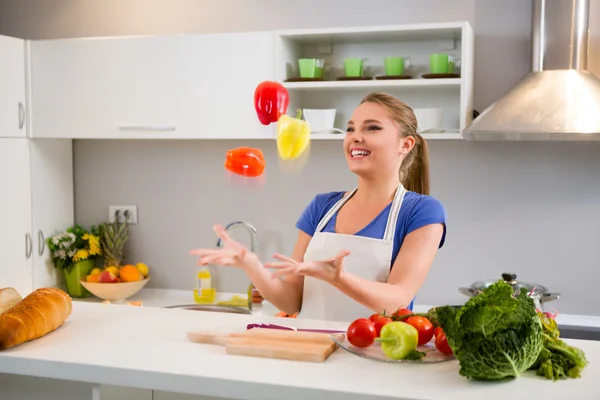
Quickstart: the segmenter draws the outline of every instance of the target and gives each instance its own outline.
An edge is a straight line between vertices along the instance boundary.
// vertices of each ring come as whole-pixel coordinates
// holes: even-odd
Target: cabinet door
[[[269,33],[240,33],[242,34],[191,35],[36,41],[31,46],[33,93],[33,137],[74,138],[174,138],[273,137],[271,128],[260,125],[254,112],[253,101],[254,89],[260,81],[273,78],[273,35]]]
[[[274,79],[274,45],[273,34],[269,32],[249,33],[208,34],[182,37],[182,46],[186,49],[184,58],[181,60],[178,85],[180,94],[178,107],[186,136],[215,139],[228,138],[250,139],[257,138],[274,138],[274,125],[265,127],[259,123],[254,106],[254,90],[261,81]]]
[[[73,225],[74,221],[73,167],[72,146],[72,141],[68,139],[37,139],[30,141],[31,163],[32,217],[32,233],[34,241],[33,256],[33,268],[34,288],[57,286],[64,281],[64,276],[54,266],[45,239]]]
[[[0,287],[13,287],[24,297],[31,292],[33,284],[32,262],[33,242],[31,235],[31,207],[29,139],[5,138],[0,138],[0,187],[2,191],[0,197],[0,211],[3,215],[0,219]]]
[[[25,40],[13,38],[12,37],[0,36],[0,137],[26,137],[25,89]]]

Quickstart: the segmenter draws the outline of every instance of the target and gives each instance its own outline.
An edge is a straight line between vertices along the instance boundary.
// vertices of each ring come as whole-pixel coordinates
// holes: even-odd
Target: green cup
[[[363,73],[363,58],[349,58],[344,60],[344,68],[346,77],[362,77]]]
[[[300,59],[298,60],[299,70],[299,74],[301,78],[315,78],[316,76],[316,64],[317,60],[313,58],[313,59],[308,58],[306,59]]]
[[[307,59],[298,59],[299,70],[299,74],[301,78],[323,78],[324,68],[324,59],[305,58]]]
[[[451,55],[442,53],[436,53],[430,55],[430,72],[435,74],[439,74],[452,73],[454,70],[454,59]]]
[[[405,64],[404,58],[400,57],[385,57],[384,60],[384,64],[385,74],[388,76],[399,76],[403,75]]]

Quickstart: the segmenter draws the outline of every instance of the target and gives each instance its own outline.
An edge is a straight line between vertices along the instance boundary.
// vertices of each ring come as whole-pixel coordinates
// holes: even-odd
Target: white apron
[[[396,192],[389,214],[383,239],[378,239],[360,236],[325,232],[321,232],[333,216],[356,192],[357,188],[338,201],[319,223],[304,255],[304,261],[318,261],[332,257],[342,250],[347,250],[351,253],[343,259],[343,267],[345,271],[370,281],[386,282],[390,272],[392,260],[393,244],[397,221],[406,190],[401,183]],[[349,322],[362,317],[368,318],[373,312],[333,286],[321,280],[305,276],[304,282],[302,307],[298,318]]]

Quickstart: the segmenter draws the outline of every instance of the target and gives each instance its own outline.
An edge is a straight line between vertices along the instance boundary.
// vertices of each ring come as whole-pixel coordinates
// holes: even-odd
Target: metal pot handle
[[[474,288],[461,287],[458,289],[459,293],[460,293],[468,297],[474,297],[477,293],[477,292]]]
[[[559,299],[560,297],[560,293],[556,292],[554,293],[546,293],[540,296],[540,303],[543,303]]]

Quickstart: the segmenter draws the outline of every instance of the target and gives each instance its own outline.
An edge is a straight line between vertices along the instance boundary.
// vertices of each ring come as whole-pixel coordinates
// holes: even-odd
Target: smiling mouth
[[[371,152],[366,150],[351,150],[350,153],[350,155],[352,159],[361,159],[368,156]]]

